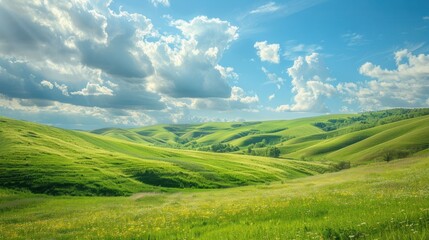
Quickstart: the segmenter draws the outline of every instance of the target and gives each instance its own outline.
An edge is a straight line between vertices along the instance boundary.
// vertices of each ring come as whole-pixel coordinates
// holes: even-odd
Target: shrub
[[[337,163],[334,166],[335,169],[339,171],[341,170],[348,169],[352,166],[351,165],[350,162],[346,161],[341,161]]]

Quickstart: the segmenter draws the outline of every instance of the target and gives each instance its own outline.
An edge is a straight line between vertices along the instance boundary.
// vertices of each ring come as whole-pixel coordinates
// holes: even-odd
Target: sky
[[[0,0],[0,115],[64,128],[79,129],[93,129],[105,127],[134,127],[166,123],[196,123],[212,121],[255,121],[306,117],[326,114],[351,113],[401,107],[408,108],[429,107],[429,1],[425,0],[359,0],[286,0],[280,1],[212,0],[78,0],[66,1],[44,0]]]

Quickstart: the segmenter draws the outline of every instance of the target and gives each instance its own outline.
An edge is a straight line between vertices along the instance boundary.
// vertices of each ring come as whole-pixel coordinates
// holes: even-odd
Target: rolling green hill
[[[393,110],[362,114],[326,116],[285,121],[238,123],[210,123],[194,125],[162,125],[133,129],[102,129],[91,132],[74,131],[0,117],[0,239],[257,239],[426,239],[429,235],[429,116],[426,109],[418,110]],[[199,148],[220,145],[241,147],[233,153],[219,153],[169,148],[160,146]],[[248,155],[249,146],[254,154],[276,146],[281,152],[280,159]]]
[[[335,137],[331,137],[327,134],[314,135],[301,139],[293,139],[284,143],[282,148],[284,157],[297,158],[303,156],[318,159],[343,160],[351,161],[357,163],[371,161],[383,160],[384,155],[388,153],[393,154],[395,158],[401,158],[409,156],[429,148],[429,116],[423,116],[378,126],[375,127],[343,134]]]
[[[280,150],[282,158],[301,160],[349,161],[357,164],[362,163],[381,160],[388,154],[393,158],[400,158],[412,155],[429,147],[429,109],[394,109],[360,114],[334,115],[328,115],[301,119],[278,121],[225,123],[208,123],[192,125],[162,125],[152,126],[135,129],[115,129],[106,131],[98,130],[92,132],[95,133],[150,145],[208,151],[214,150],[210,147],[216,144],[227,144],[241,148],[234,153],[257,155],[265,155],[268,147],[276,147]],[[247,151],[250,147],[253,151]]]
[[[4,118],[0,118],[0,186],[15,189],[26,189],[35,193],[44,193],[54,195],[70,194],[75,195],[124,195],[142,191],[158,191],[170,188],[221,188],[276,181],[312,175],[329,171],[330,167],[325,164],[294,161],[285,161],[260,157],[210,153],[161,148],[90,133],[60,129],[47,126]]]
[[[91,133],[79,131],[65,130],[38,124],[4,118],[0,119],[0,187],[28,190],[35,193],[44,193],[54,195],[125,195],[142,191],[172,191],[181,188],[223,188],[272,182],[317,174],[375,161],[387,161],[427,153],[429,146],[429,109],[404,110],[396,109],[387,111],[350,115],[333,115],[284,121],[229,123],[209,123],[193,125],[160,125],[135,129],[119,129],[115,128],[95,130]],[[279,150],[280,158],[261,157],[252,155],[265,155],[268,150],[275,147]],[[200,151],[169,148],[159,146],[175,146],[206,150]],[[217,150],[224,148],[234,153],[214,153],[207,150]]]

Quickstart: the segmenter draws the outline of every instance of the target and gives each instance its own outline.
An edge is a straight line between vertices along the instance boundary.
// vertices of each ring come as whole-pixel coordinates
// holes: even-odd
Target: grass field
[[[0,194],[0,239],[92,239],[96,238],[111,239],[429,239],[429,157],[419,157],[372,164],[338,172],[262,185],[215,190],[190,190],[173,193],[141,193],[128,197],[52,197],[27,193],[16,193],[4,190]]]
[[[392,110],[363,115],[336,115],[284,121],[237,123],[208,123],[196,125],[161,125],[136,129],[103,129],[90,132],[66,130],[38,124],[0,117],[0,239],[404,239],[429,239],[429,115],[410,111]],[[242,147],[233,153],[218,153],[170,148],[175,144],[179,147],[187,145],[190,139],[196,145],[226,143]],[[246,148],[262,141],[269,147],[278,147],[281,151],[281,158],[274,158],[246,155]],[[265,151],[262,145],[257,151]]]

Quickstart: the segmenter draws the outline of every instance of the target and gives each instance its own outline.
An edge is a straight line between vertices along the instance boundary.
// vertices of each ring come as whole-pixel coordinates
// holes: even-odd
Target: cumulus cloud
[[[268,99],[270,101],[274,99],[275,98],[275,94],[273,94],[269,96]]]
[[[42,80],[40,84],[45,87],[50,88],[48,89],[53,89],[54,85],[50,82],[46,80]]]
[[[288,74],[292,79],[292,92],[295,94],[294,99],[294,103],[290,105],[282,105],[276,108],[275,111],[288,111],[311,112],[325,112],[329,111],[324,103],[325,99],[331,97],[336,92],[336,88],[332,85],[328,83],[329,79],[326,75],[326,68],[321,64],[318,53],[313,53],[304,57],[298,57],[294,62],[293,66],[287,69]]]
[[[156,8],[159,5],[163,5],[165,7],[169,7],[170,5],[170,4],[169,0],[151,0],[151,2]]]
[[[141,45],[150,57],[156,70],[152,76],[148,78],[148,89],[155,92],[159,92],[175,98],[200,98],[215,97],[228,98],[231,94],[231,89],[225,77],[229,74],[233,77],[237,76],[230,69],[219,66],[219,62],[224,51],[228,49],[231,43],[238,38],[238,28],[225,21],[215,18],[211,19],[205,16],[198,16],[190,21],[178,20],[172,21],[172,25],[181,31],[181,36],[164,36],[157,42],[147,42]]]
[[[135,108],[139,105],[143,109],[159,109],[164,108],[158,95],[147,91],[145,87],[145,76],[152,74],[153,70],[150,61],[141,49],[136,46],[135,41],[157,34],[149,20],[141,14],[133,14],[123,11],[115,12],[109,9],[107,4],[100,4],[84,0],[80,1],[60,2],[56,1],[32,2],[18,1],[5,1],[0,7],[0,17],[3,23],[0,30],[0,93],[13,98],[49,100],[84,106]],[[119,86],[116,91],[114,95],[112,86]],[[49,91],[55,88],[60,91]]]
[[[12,112],[32,121],[41,121],[48,124],[63,127],[77,129],[86,129],[90,130],[107,126],[115,125],[122,126],[137,126],[152,125],[158,123],[156,117],[151,115],[151,111],[124,110],[94,107],[85,107],[54,101],[31,99],[10,98],[4,95],[0,94],[0,109],[2,113],[7,114]]]
[[[269,2],[269,3],[262,5],[255,9],[250,11],[250,14],[257,14],[270,13],[275,12],[281,9],[280,5],[279,7],[275,2]]]
[[[356,101],[360,104],[361,108],[367,110],[372,110],[397,107],[427,107],[429,96],[429,55],[422,54],[416,55],[412,54],[409,50],[406,49],[395,52],[394,57],[396,64],[396,69],[383,69],[381,66],[368,62],[362,65],[359,70],[360,74],[368,77],[372,80],[358,84],[351,83],[341,85],[339,89],[341,92],[349,96],[346,100],[349,103]]]
[[[173,34],[159,33],[150,19],[141,14],[128,12],[120,8],[116,10],[110,8],[111,1],[74,0],[65,2],[49,0],[43,1],[3,1],[0,7],[0,82],[0,92],[9,103],[14,102],[21,106],[47,109],[45,105],[65,106],[86,109],[102,109],[96,113],[108,115],[112,112],[126,111],[128,120],[131,112],[152,111],[148,116],[152,119],[175,119],[184,114],[175,111],[183,106],[168,105],[163,99],[170,98],[178,103],[183,99],[188,101],[187,107],[193,102],[198,102],[198,98],[227,103],[229,108],[244,108],[259,101],[256,95],[249,95],[230,86],[240,78],[232,67],[219,64],[223,55],[238,37],[238,28],[221,19],[198,16],[189,20],[175,20],[169,17],[170,25],[177,29]],[[155,5],[169,6],[170,2],[166,0],[150,0]]]
[[[92,83],[88,83],[86,87],[79,91],[72,92],[71,94],[74,95],[79,95],[88,96],[92,95],[95,96],[104,95],[108,95],[112,96],[113,94],[113,90],[108,88],[105,86],[101,86],[98,84]]]
[[[215,68],[216,69],[218,70],[221,75],[222,78],[225,79],[230,79],[237,80],[239,79],[239,75],[238,74],[234,72],[234,68],[230,67],[224,67],[220,65],[216,65]]]
[[[259,98],[258,95],[247,95],[242,88],[235,86],[232,87],[231,96],[228,98],[218,98],[196,99],[192,100],[190,108],[195,109],[208,109],[221,111],[236,110],[245,110],[254,111],[256,110],[256,106],[259,102]]]
[[[268,44],[267,41],[257,42],[256,42],[253,47],[257,50],[257,54],[260,58],[261,61],[265,61],[278,64],[280,61],[279,55],[280,45],[278,44]]]
[[[69,87],[64,84],[59,84],[56,82],[55,81],[54,85],[57,89],[61,91],[61,93],[65,96],[69,96],[68,88]]]

